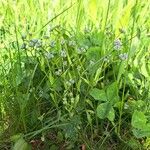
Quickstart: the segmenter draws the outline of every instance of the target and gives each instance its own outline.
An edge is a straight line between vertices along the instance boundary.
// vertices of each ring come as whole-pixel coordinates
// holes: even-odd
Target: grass
[[[102,2],[99,0],[75,0],[61,1],[57,0],[51,1],[41,0],[25,1],[1,0],[0,7],[0,47],[1,51],[0,56],[0,138],[0,149],[26,150],[35,149],[45,150],[52,149],[87,149],[91,150],[108,149],[116,150],[137,149],[146,150],[150,148],[150,99],[149,95],[150,89],[149,79],[150,77],[149,50],[150,34],[149,36],[150,20],[149,16],[150,10],[150,2],[146,0],[141,1],[137,0],[107,0]]]

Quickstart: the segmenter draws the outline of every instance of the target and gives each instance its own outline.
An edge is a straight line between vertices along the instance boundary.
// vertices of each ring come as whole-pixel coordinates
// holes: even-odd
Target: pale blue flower
[[[65,58],[66,57],[67,57],[66,51],[63,49],[62,51],[61,49],[60,56]]]
[[[75,47],[76,43],[75,41],[69,41],[69,44],[68,45],[73,47],[74,45]]]
[[[78,54],[81,54],[86,52],[86,49],[83,47],[77,49]]]
[[[127,60],[128,58],[128,54],[126,53],[122,53],[124,54],[120,54],[119,57],[121,60]]]
[[[44,55],[49,59],[55,58],[54,57],[53,53],[49,52],[48,52]]]
[[[21,46],[21,49],[26,49],[27,48],[27,44],[25,43],[24,42]]]
[[[54,73],[58,76],[60,76],[62,74],[62,70],[60,69]]]
[[[67,61],[63,61],[63,66],[67,66]]]
[[[118,39],[117,38],[114,42],[114,49],[116,50],[120,50],[122,45],[121,41]]]
[[[40,40],[38,40],[35,45],[36,47],[37,48],[43,47],[42,46],[42,41]]]
[[[60,43],[62,45],[64,45],[66,42],[63,38]]]
[[[34,47],[38,41],[38,39],[33,39],[29,41],[29,47]]]
[[[53,49],[56,45],[56,42],[55,41],[51,41],[50,44],[50,45]]]

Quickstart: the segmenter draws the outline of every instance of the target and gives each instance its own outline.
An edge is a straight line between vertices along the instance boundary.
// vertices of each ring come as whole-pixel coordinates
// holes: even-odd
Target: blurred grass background
[[[51,24],[47,25],[46,30],[49,30],[52,26],[60,24],[63,26],[76,28],[78,30],[84,27],[89,24],[94,24],[99,28],[104,29],[108,25],[112,25],[117,34],[119,28],[121,28],[129,30],[133,26],[134,22],[140,29],[146,27],[148,28],[150,23],[149,17],[150,1],[148,0],[108,0],[103,1],[99,0],[70,0],[66,1],[62,0],[25,0],[1,0],[0,7],[0,26],[10,30],[14,25],[16,26],[18,31],[22,33],[27,31],[34,32],[39,30],[43,26],[50,20],[57,15],[62,12],[67,8],[70,7],[70,8],[51,22]]]

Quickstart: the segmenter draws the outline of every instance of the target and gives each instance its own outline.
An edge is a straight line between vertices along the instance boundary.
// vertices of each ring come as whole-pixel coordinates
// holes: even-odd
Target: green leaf
[[[134,129],[132,130],[135,137],[137,138],[150,137],[150,129],[148,130],[144,130]]]
[[[53,145],[49,148],[52,150],[58,150],[58,147],[55,145]]]
[[[113,83],[112,84],[108,86],[106,91],[108,100],[114,103],[118,102],[119,98],[118,94],[118,90],[117,83],[115,82]]]
[[[149,72],[149,68],[145,59],[144,57],[141,61],[142,61],[142,65],[140,69],[141,74],[147,78],[149,78],[150,76]]]
[[[135,140],[134,137],[133,137],[127,141],[127,145],[132,149],[139,149],[140,148],[140,144],[138,140],[137,142],[136,138]]]
[[[96,100],[105,101],[107,101],[107,97],[105,91],[104,90],[100,90],[96,88],[95,88],[90,91],[90,95]]]
[[[112,106],[108,114],[107,118],[112,122],[114,121],[115,117],[115,111],[113,107]]]
[[[119,67],[118,76],[117,77],[117,81],[120,81],[121,76],[125,73],[125,67],[126,63],[125,65],[126,62],[122,61]]]
[[[90,48],[89,48],[86,54],[87,59],[89,60],[93,60],[97,61],[101,58],[100,53],[100,48],[98,47],[92,47]]]
[[[105,102],[107,103],[103,103],[99,105],[98,104],[97,111],[97,116],[101,119],[107,118],[111,121],[114,121],[115,116],[115,112],[113,108],[109,102]]]
[[[87,119],[90,125],[92,124],[92,118],[89,112],[87,111],[86,110],[87,118]]]
[[[131,123],[133,127],[139,129],[143,129],[146,125],[147,119],[143,112],[135,110],[133,114]]]
[[[19,134],[16,134],[10,137],[11,141],[15,142],[19,139],[23,137],[23,134],[21,133],[17,133]]]
[[[17,140],[13,148],[13,150],[31,150],[31,145],[29,145],[23,138],[19,138],[21,139]]]
[[[59,141],[63,141],[63,136],[62,132],[58,132],[57,135],[57,137]]]
[[[94,110],[94,107],[92,101],[88,99],[86,99],[86,103],[90,105],[92,109],[93,108]]]

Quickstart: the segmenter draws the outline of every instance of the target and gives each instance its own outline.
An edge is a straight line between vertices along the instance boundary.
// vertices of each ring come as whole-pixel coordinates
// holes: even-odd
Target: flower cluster
[[[33,39],[29,41],[29,47],[34,47],[38,41],[38,39]]]
[[[64,58],[67,57],[67,53],[66,53],[65,49],[62,49],[60,52],[60,56]]]
[[[31,39],[28,43],[28,44],[24,41],[24,42],[21,47],[21,49],[27,49],[28,47],[35,48],[33,47],[38,48],[42,47],[42,41],[39,39]],[[22,39],[25,40],[25,37],[22,37]]]
[[[89,46],[83,46],[85,47],[81,47],[77,49],[77,53],[80,54],[85,53],[87,51],[88,47]]]
[[[73,41],[69,41],[68,45],[72,47],[74,47],[76,44],[76,42],[72,40]]]
[[[62,74],[62,70],[60,69],[59,69],[54,73],[58,76],[60,76]]]
[[[120,54],[119,57],[121,60],[127,60],[128,58],[128,54],[126,53],[122,53],[124,54]]]
[[[84,33],[86,34],[91,32],[90,28],[86,26],[84,29]]]
[[[50,43],[50,47],[54,48],[56,45],[56,41],[51,41]]]
[[[66,40],[62,39],[60,42],[61,45],[64,45],[66,42]]]
[[[75,82],[75,80],[73,79],[69,79],[71,80],[66,81],[66,85],[69,86],[73,85]]]
[[[117,38],[114,42],[114,49],[116,50],[120,50],[122,45],[121,41],[118,39]]]
[[[45,56],[48,58],[46,59],[50,59],[54,58],[54,54],[51,52],[47,52],[46,54],[45,52]]]

